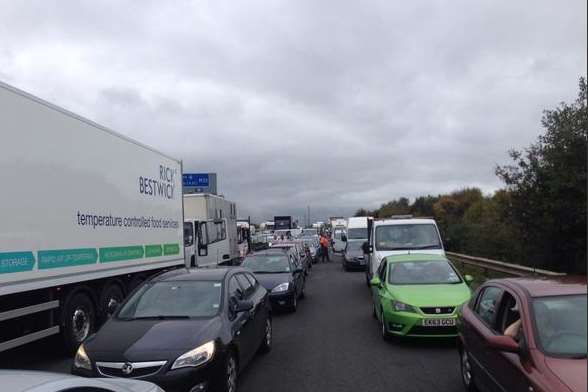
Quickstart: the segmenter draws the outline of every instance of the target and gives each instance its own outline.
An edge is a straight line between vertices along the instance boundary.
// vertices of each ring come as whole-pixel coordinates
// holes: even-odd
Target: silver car
[[[145,381],[116,378],[86,378],[64,374],[38,371],[16,370],[0,370],[0,383],[2,391],[19,392],[54,392],[80,388],[94,390],[118,392],[165,392],[155,384]]]

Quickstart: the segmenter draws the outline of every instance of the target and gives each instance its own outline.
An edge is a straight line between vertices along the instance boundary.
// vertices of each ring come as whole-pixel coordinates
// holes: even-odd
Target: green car
[[[433,337],[457,337],[456,323],[458,307],[470,299],[471,293],[469,285],[473,279],[470,275],[462,276],[448,259],[442,255],[420,254],[404,254],[385,257],[381,262],[376,275],[370,282],[374,306],[373,310],[374,316],[381,322],[381,332],[384,340],[393,335],[402,336]]]

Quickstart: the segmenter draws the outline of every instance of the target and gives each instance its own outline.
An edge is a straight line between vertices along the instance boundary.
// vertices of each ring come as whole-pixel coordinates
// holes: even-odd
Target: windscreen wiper
[[[412,249],[440,249],[440,246],[437,244],[430,244],[432,245],[427,245],[415,247]]]

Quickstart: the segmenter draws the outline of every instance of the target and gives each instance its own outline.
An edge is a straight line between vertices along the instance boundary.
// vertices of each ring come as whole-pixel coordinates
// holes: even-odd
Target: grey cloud
[[[586,69],[586,1],[570,0],[562,4],[545,1],[421,1],[400,3],[387,1],[256,1],[241,3],[230,1],[182,1],[178,2],[120,1],[62,3],[58,1],[3,2],[0,17],[0,36],[9,38],[0,43],[0,78],[183,160],[186,171],[217,171],[222,193],[238,203],[240,214],[260,219],[288,212],[302,217],[310,204],[314,218],[348,214],[360,207],[374,207],[392,198],[445,192],[465,186],[478,186],[488,193],[502,185],[492,172],[496,163],[506,162],[508,148],[526,146],[538,136],[542,110],[574,97],[578,78]]]

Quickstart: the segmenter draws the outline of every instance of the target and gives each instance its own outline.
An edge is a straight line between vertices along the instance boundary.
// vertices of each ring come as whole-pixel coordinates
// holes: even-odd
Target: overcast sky
[[[394,198],[440,193],[476,185],[488,193],[502,186],[494,174],[494,165],[508,162],[507,150],[526,146],[539,136],[542,110],[576,97],[578,77],[586,74],[586,0],[448,1],[348,1],[344,0],[190,1],[26,1],[0,0],[0,79],[183,160],[185,172],[218,172],[219,190],[238,204],[239,215],[263,219],[285,214],[304,215],[308,204],[314,220],[333,215],[347,215],[361,207],[372,208]]]

